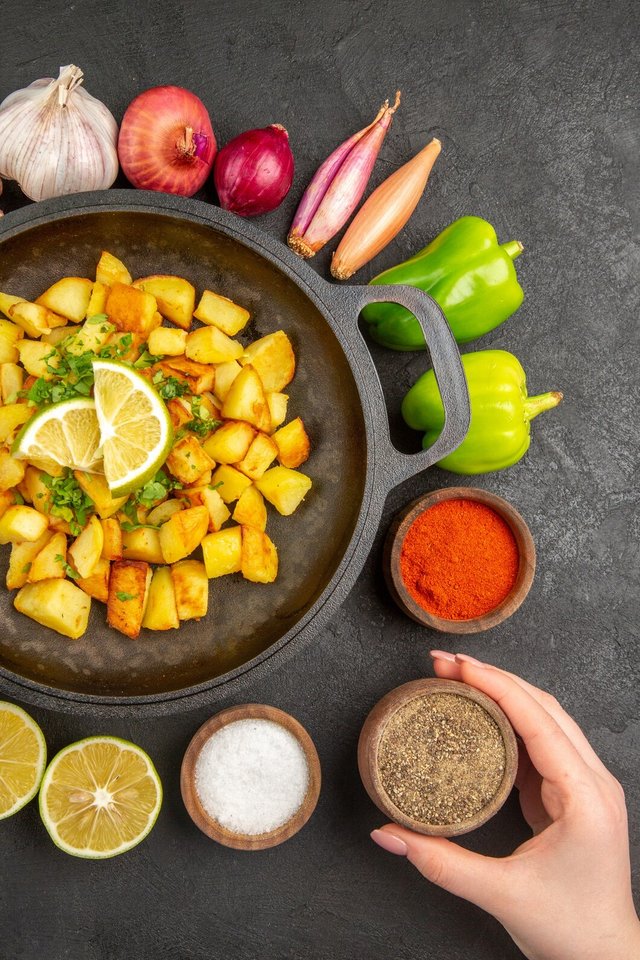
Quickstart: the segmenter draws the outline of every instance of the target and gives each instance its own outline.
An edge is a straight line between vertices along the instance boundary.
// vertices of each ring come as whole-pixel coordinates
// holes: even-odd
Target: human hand
[[[484,692],[501,706],[521,739],[519,768],[516,780],[522,811],[534,835],[507,857],[499,860],[473,853],[444,838],[421,836],[392,823],[372,832],[372,839],[387,851],[406,856],[428,880],[488,911],[501,923],[529,960],[638,960],[640,956],[640,925],[632,900],[626,807],[622,787],[606,769],[578,726],[553,697],[515,676],[466,656],[433,651],[434,669],[439,677],[462,681]]]

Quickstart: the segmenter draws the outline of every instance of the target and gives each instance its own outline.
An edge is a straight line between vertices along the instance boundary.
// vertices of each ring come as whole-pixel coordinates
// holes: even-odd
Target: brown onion
[[[223,147],[217,156],[214,168],[214,181],[221,207],[242,216],[255,216],[272,211],[280,204],[290,189],[294,171],[294,162],[286,129],[277,123],[264,128],[249,130],[237,136]]]

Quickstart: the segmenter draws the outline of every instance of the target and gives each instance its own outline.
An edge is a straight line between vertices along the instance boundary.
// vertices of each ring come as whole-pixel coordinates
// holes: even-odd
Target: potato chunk
[[[24,298],[21,297],[0,292],[0,311],[9,319],[11,308],[17,304],[27,302]]]
[[[32,542],[14,542],[12,546],[6,578],[6,585],[9,590],[17,589],[25,585],[33,562],[41,551],[51,539],[53,535],[52,531],[48,530],[37,540]]]
[[[195,318],[208,325],[214,325],[228,336],[233,337],[244,328],[250,317],[249,311],[238,305],[229,299],[211,291],[205,290],[194,313]]]
[[[211,579],[233,573],[240,572],[242,559],[242,534],[240,526],[234,526],[206,535],[202,542],[202,549],[207,577]]]
[[[125,560],[114,562],[111,567],[107,605],[107,620],[110,626],[133,639],[138,638],[147,603],[148,591],[152,573],[150,566],[146,562]]]
[[[18,485],[24,478],[26,470],[24,462],[13,458],[9,451],[5,448],[0,448],[0,492],[5,492]]]
[[[263,497],[254,485],[250,485],[242,494],[238,500],[233,513],[233,519],[236,523],[253,527],[260,530],[265,530],[267,521],[267,512]]]
[[[266,392],[280,392],[293,379],[295,372],[295,357],[291,342],[284,331],[279,330],[251,343],[245,350],[240,363],[249,364],[256,370]]]
[[[253,582],[262,583],[271,583],[276,579],[278,570],[278,554],[275,546],[266,533],[250,526],[242,526],[242,535],[241,571],[244,578]]]
[[[251,485],[251,480],[242,473],[229,465],[223,464],[216,469],[212,477],[212,485],[216,488],[222,500],[226,503],[230,503],[238,499],[245,489]]]
[[[183,484],[197,483],[202,474],[214,466],[214,462],[200,443],[194,434],[188,434],[176,442],[167,459],[166,464],[167,469]]]
[[[67,555],[67,539],[65,533],[55,533],[32,561],[27,577],[27,582],[36,582],[44,580],[62,578],[66,576],[65,564]]]
[[[0,361],[0,394],[2,399],[2,403],[6,404],[10,398],[16,398],[17,393],[22,389],[24,380],[24,370],[15,362]],[[16,350],[16,360],[19,355]]]
[[[19,591],[14,600],[14,605],[17,610],[44,626],[72,639],[78,639],[86,632],[91,606],[91,598],[67,579],[52,579],[24,585]]]
[[[162,327],[158,327],[151,332],[148,342],[148,348],[150,353],[155,356],[181,356],[185,354],[187,333],[183,330],[179,330]]]
[[[86,526],[68,549],[69,561],[82,578],[88,578],[93,572],[101,557],[104,541],[103,529],[97,516],[92,515]]]
[[[145,561],[149,563],[160,564],[164,562],[158,531],[147,527],[143,527],[130,531],[122,531],[122,556],[128,560]]]
[[[86,578],[80,578],[76,580],[77,586],[90,596],[104,603],[108,603],[108,592],[110,573],[110,564],[108,560],[101,558],[90,576]]]
[[[54,347],[47,343],[28,339],[24,339],[18,342],[17,346],[20,362],[29,375],[49,381],[53,376],[52,368],[59,366],[59,356]]]
[[[36,303],[44,306],[48,309],[74,323],[79,323],[86,317],[92,291],[93,283],[90,279],[75,277],[65,277],[55,283],[44,292],[41,296],[37,298]]]
[[[102,558],[109,561],[122,559],[123,555],[122,530],[117,519],[113,517],[102,519],[100,520],[103,531],[103,539]]]
[[[12,543],[24,541],[35,542],[43,535],[48,526],[47,518],[32,507],[21,505],[15,505],[9,507],[0,519],[0,544]]]
[[[223,404],[222,415],[225,419],[243,420],[251,424],[261,431],[269,432],[271,427],[271,416],[262,384],[259,376],[251,366],[245,366],[232,383]]]
[[[178,629],[179,623],[174,586],[170,570],[167,566],[160,566],[154,572],[150,584],[148,601],[142,623],[143,628],[157,631],[161,630]]]
[[[255,435],[256,431],[251,425],[243,421],[237,421],[229,420],[221,425],[205,442],[203,447],[212,460],[218,463],[231,464],[236,463],[245,457]]]
[[[100,474],[91,474],[76,470],[74,476],[82,490],[88,495],[93,502],[98,516],[102,519],[106,519],[114,515],[123,505],[127,501],[127,496],[113,498],[104,476]]]
[[[134,281],[134,286],[153,295],[157,302],[157,308],[161,314],[173,323],[187,331],[191,326],[195,303],[195,290],[192,284],[185,279],[178,276],[162,275],[152,275]]]
[[[244,459],[236,464],[236,468],[252,479],[255,480],[262,476],[276,457],[278,452],[278,448],[272,439],[264,433],[258,433],[251,444]]]
[[[306,495],[312,485],[311,479],[298,471],[282,466],[276,466],[267,471],[260,479],[256,481],[256,486],[263,495],[278,511],[281,515],[288,516],[294,512]]]
[[[175,598],[178,617],[181,621],[193,619],[199,620],[206,615],[208,607],[208,580],[204,563],[198,560],[186,559],[173,564],[170,569],[175,593]]]
[[[117,283],[129,285],[133,282],[131,275],[122,261],[107,251],[102,251],[96,270],[96,282],[101,283],[109,287]]]
[[[18,427],[22,426],[33,414],[33,408],[25,403],[14,403],[0,407],[0,443],[4,443],[11,437]]]
[[[96,281],[93,285],[88,305],[86,311],[86,319],[91,318],[105,313],[106,302],[109,291],[109,287],[102,282]]]
[[[272,438],[278,447],[278,460],[284,467],[296,468],[308,459],[311,448],[310,441],[301,418],[297,417],[288,424],[275,432]]]
[[[188,335],[185,351],[187,358],[203,363],[215,364],[238,360],[243,354],[243,347],[239,342],[230,338],[214,325],[197,329]]]
[[[286,419],[289,396],[280,392],[267,392],[266,396],[271,418],[271,430],[272,434]]]
[[[67,319],[55,315],[44,306],[24,301],[20,301],[10,308],[10,318],[29,336],[36,339],[55,327],[64,327]]]
[[[200,485],[190,488],[185,488],[182,492],[190,501],[195,506],[202,505],[207,508],[209,515],[209,523],[208,528],[209,532],[214,532],[220,529],[225,522],[229,519],[230,511],[222,499],[218,491],[213,489],[208,485]]]
[[[161,316],[156,317],[157,311],[155,298],[150,294],[119,282],[112,286],[106,301],[105,310],[110,320],[120,331],[136,333],[148,336],[150,332],[161,324]]]
[[[192,553],[201,542],[207,532],[209,523],[209,515],[206,507],[202,506],[190,507],[175,514],[160,528],[159,535],[161,548],[165,563],[170,564],[182,559]]]

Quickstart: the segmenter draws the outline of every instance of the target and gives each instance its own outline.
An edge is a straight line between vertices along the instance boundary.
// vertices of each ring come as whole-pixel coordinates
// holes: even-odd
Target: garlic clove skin
[[[118,174],[117,142],[118,128],[115,119],[106,106],[81,87],[83,73],[76,66],[62,67],[58,79],[43,78],[9,95],[0,105],[0,177],[16,180],[28,198],[38,200],[74,193],[109,188]]]

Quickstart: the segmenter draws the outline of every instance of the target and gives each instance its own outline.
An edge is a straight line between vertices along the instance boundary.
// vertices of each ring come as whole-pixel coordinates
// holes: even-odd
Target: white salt
[[[288,822],[301,806],[307,791],[309,774],[305,753],[295,736],[278,723],[263,719],[244,719],[229,723],[214,733],[202,747],[195,766],[195,786],[201,802],[207,813],[224,827],[236,833],[255,835],[266,833]]]

